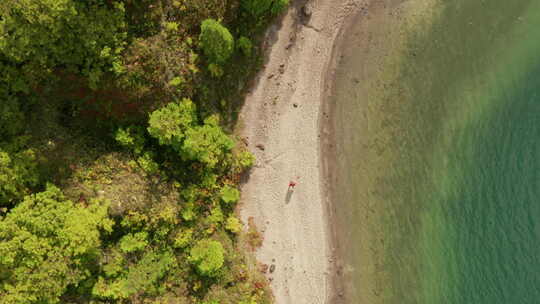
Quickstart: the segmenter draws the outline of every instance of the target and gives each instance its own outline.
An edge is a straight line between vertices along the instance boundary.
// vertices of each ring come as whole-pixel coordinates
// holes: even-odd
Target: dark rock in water
[[[269,269],[269,273],[273,273],[274,272],[276,267],[275,264],[272,264]]]

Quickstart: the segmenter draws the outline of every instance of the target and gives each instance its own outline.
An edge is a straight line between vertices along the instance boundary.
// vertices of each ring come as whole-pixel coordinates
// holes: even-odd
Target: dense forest
[[[240,195],[238,185],[242,176],[254,164],[254,158],[232,132],[248,81],[262,64],[260,40],[267,25],[287,8],[287,0],[0,0],[0,303],[138,303],[259,304],[272,302],[267,282],[250,251],[262,241],[253,224],[245,230],[235,211]]]

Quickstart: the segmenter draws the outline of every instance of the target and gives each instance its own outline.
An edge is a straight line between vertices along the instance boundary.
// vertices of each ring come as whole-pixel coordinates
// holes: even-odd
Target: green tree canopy
[[[10,154],[0,148],[0,206],[4,205],[8,205],[20,199],[29,193],[29,187],[34,186],[38,183],[38,177],[34,154],[31,150],[28,150],[17,153]]]
[[[240,191],[237,189],[228,185],[225,185],[221,190],[220,192],[221,198],[224,202],[229,204],[232,203],[236,203],[240,198]]]
[[[160,253],[153,251],[149,251],[143,255],[141,259],[135,264],[131,266],[117,278],[108,280],[101,277],[98,280],[93,289],[93,294],[99,297],[117,299],[125,299],[134,294],[147,292],[155,288],[156,283],[166,274],[175,262],[174,254],[167,251]]]
[[[26,80],[31,82],[43,77],[44,72],[56,67],[65,67],[76,70],[89,77],[90,83],[95,85],[103,73],[113,68],[121,69],[119,54],[122,50],[126,36],[124,18],[124,7],[117,2],[107,1],[113,5],[108,5],[99,0],[86,1],[64,0],[2,0],[0,4],[0,58],[4,57],[10,62],[17,64],[26,76]]]
[[[172,146],[185,160],[189,160],[198,161],[205,164],[210,168],[214,168],[226,155],[234,146],[233,140],[227,136],[219,125],[217,117],[211,116],[205,120],[203,125],[197,125],[196,108],[193,102],[188,99],[184,99],[179,103],[173,102],[162,108],[153,112],[150,116],[148,131],[150,135],[159,140],[160,144]]]
[[[211,116],[205,120],[204,125],[195,127],[187,130],[186,137],[182,146],[182,154],[185,158],[198,161],[204,163],[210,168],[214,168],[226,155],[234,146],[233,140],[223,132],[222,128],[219,125],[216,117]]]
[[[150,115],[148,131],[150,135],[157,139],[161,145],[170,145],[177,150],[180,150],[181,144],[185,136],[186,131],[196,124],[197,121],[195,104],[190,99],[184,99],[180,102],[172,102],[160,109],[155,111]]]
[[[217,21],[213,19],[207,19],[202,22],[201,26],[200,43],[204,53],[212,62],[219,63],[225,62],[233,52],[234,48],[234,41],[233,37],[227,28],[222,25]]]
[[[269,13],[273,14],[277,14],[284,10],[287,6],[290,0],[242,0],[241,3],[242,8],[249,12],[252,16],[257,18]]]
[[[204,239],[199,241],[190,251],[189,260],[192,264],[196,266],[197,271],[202,275],[210,277],[213,277],[217,275],[219,269],[223,266],[224,260],[224,251],[223,247],[220,242],[213,240],[208,239]]]
[[[0,80],[0,138],[7,138],[15,135],[23,129],[24,125],[24,116],[20,108],[18,101],[15,97],[8,94],[6,89],[2,89],[2,84]]]
[[[34,195],[28,196],[7,214],[0,222],[0,281],[0,298],[4,304],[27,303],[59,303],[59,298],[65,291],[68,285],[76,285],[90,274],[89,266],[96,259],[100,244],[100,229],[111,231],[113,222],[107,216],[107,205],[98,201],[92,201],[88,207],[78,206],[66,199],[58,188],[49,185],[45,191]]]

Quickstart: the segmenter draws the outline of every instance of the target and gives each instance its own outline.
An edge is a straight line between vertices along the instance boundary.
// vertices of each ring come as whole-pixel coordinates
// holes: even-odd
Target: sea
[[[338,231],[338,244],[342,254],[341,277],[348,303],[455,304],[540,304],[540,0],[424,0],[392,1],[376,1],[357,16],[343,35],[330,102],[333,108],[332,120],[336,149],[335,169],[338,179],[334,186],[333,201]]]

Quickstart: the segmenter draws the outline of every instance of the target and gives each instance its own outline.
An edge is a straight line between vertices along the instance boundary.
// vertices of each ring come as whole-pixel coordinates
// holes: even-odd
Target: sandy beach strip
[[[314,0],[295,2],[280,23],[269,30],[266,40],[268,52],[265,68],[260,72],[240,114],[241,136],[247,139],[249,149],[257,156],[257,162],[246,184],[242,188],[242,200],[241,215],[244,222],[253,217],[257,226],[264,234],[264,241],[256,256],[260,262],[275,266],[275,270],[269,276],[276,303],[281,304],[303,304],[336,303],[335,297],[339,297],[334,288],[335,264],[331,227],[328,217],[328,197],[325,184],[321,147],[322,129],[321,124],[324,120],[323,106],[327,76],[331,71],[333,46],[348,16],[354,15],[368,0]],[[288,183],[292,180],[298,183],[293,192],[288,190]]]

